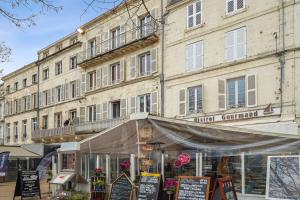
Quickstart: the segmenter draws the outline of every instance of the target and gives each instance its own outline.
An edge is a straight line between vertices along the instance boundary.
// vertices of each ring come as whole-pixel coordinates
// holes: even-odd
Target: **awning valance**
[[[0,146],[0,152],[6,152],[4,151],[10,152],[9,156],[13,158],[40,158],[41,156],[26,149],[21,147],[22,146]]]

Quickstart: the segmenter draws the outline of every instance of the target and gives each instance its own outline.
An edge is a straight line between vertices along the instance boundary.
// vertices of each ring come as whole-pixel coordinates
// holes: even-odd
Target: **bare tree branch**
[[[6,46],[4,42],[1,42],[0,45],[0,63],[7,62],[8,62],[11,54],[11,50],[10,48]]]

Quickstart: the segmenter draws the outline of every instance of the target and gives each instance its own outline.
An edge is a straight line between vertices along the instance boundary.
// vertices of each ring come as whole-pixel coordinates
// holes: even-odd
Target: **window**
[[[245,0],[226,0],[226,13],[228,14],[235,13],[237,11],[245,8]]]
[[[112,119],[120,118],[120,101],[114,101],[116,102],[111,102],[111,103],[112,117],[111,115]]]
[[[62,99],[62,86],[58,86],[59,87],[56,87],[57,101],[58,102],[60,102]]]
[[[9,93],[10,93],[10,86],[9,84],[6,88],[6,92]]]
[[[48,129],[48,115],[44,115],[42,118],[42,129]]]
[[[150,33],[151,35],[152,29],[151,16],[149,15],[146,16],[140,19],[141,33],[141,37],[144,37],[149,35]]]
[[[70,84],[71,90],[71,98],[76,98],[76,81],[72,81]]]
[[[111,31],[111,36],[112,42],[111,40],[112,44],[111,42],[112,49],[114,49],[120,46],[120,27],[116,28]]]
[[[187,45],[186,48],[186,66],[188,71],[195,70],[195,69],[199,69],[203,68],[203,42],[201,41],[195,43]]]
[[[23,84],[23,88],[27,87],[27,79],[26,78],[22,80],[24,81],[22,82]]]
[[[89,90],[96,88],[96,71],[91,71],[93,72],[88,73],[88,85],[89,89],[88,87]]]
[[[237,29],[226,33],[225,38],[225,60],[227,61],[231,61],[241,59],[246,57],[246,29],[244,26],[243,28]]]
[[[10,141],[10,123],[7,123],[6,126],[6,142],[9,143]]]
[[[145,76],[150,74],[151,72],[150,52],[148,52],[139,56],[139,76]]]
[[[38,104],[37,106],[37,93],[35,93],[30,96],[32,96],[31,99],[33,107],[33,108],[37,108]]]
[[[70,40],[70,45],[72,45],[76,43],[77,43],[78,39],[79,38],[75,37],[71,39]]]
[[[48,105],[50,102],[49,103],[50,95],[49,97],[50,93],[49,95],[49,90],[47,90],[43,92],[43,97],[44,105]]]
[[[56,47],[56,51],[58,51],[62,50],[63,46],[62,44],[58,44]]]
[[[188,88],[188,112],[191,113],[197,113],[201,112],[203,107],[202,102],[203,93],[202,92],[202,86],[198,86],[194,87]]]
[[[245,82],[245,77],[239,77],[241,78],[231,79],[227,80],[227,90],[228,106],[229,108],[244,107],[245,105],[246,96],[245,89],[246,91]]]
[[[17,91],[18,91],[18,82],[15,82],[14,85],[14,90]]]
[[[18,122],[14,122],[14,142],[17,142],[18,138]]]
[[[27,137],[27,120],[23,120],[22,123],[22,141],[25,141]]]
[[[77,111],[75,108],[74,110],[70,110],[69,113],[69,117],[71,121],[71,122],[76,123],[78,121],[77,116]]]
[[[55,64],[55,75],[59,75],[62,74],[62,61],[58,62]]]
[[[89,56],[87,57],[94,57],[96,54],[96,39],[95,38],[91,40],[88,42],[88,50]]]
[[[64,169],[73,170],[75,169],[75,154],[73,153],[63,153],[62,156],[62,167],[63,171]]]
[[[36,118],[32,118],[31,121],[31,127],[32,131],[33,131],[37,130],[38,126],[37,128],[37,118],[35,117]]]
[[[47,69],[43,69],[43,80],[45,80],[49,79],[49,68],[45,68]]]
[[[55,113],[54,115],[55,125],[54,124],[55,128],[59,128],[62,127],[62,114],[60,111],[59,113]]]
[[[150,94],[144,94],[146,95],[142,95],[138,96],[138,112],[150,112]]]
[[[37,82],[37,74],[33,74],[32,77],[32,84],[36,84]]]
[[[89,122],[93,122],[96,121],[96,105],[91,105],[93,106],[88,106],[88,120]]]
[[[111,84],[115,84],[120,82],[120,63],[116,63],[110,66]]]
[[[202,1],[198,1],[188,6],[187,7],[187,27],[190,28],[200,25],[202,22]]]
[[[70,70],[78,68],[77,67],[77,56],[72,56],[70,59]]]

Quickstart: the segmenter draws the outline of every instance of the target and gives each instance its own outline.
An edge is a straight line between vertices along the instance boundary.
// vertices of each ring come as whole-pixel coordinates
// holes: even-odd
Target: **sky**
[[[35,21],[36,25],[32,27],[17,27],[6,19],[0,15],[0,42],[3,42],[12,49],[12,54],[8,63],[0,63],[0,69],[3,69],[5,75],[34,61],[37,59],[37,52],[43,48],[65,36],[73,32],[81,25],[89,21],[115,5],[108,3],[94,4],[93,8],[89,8],[86,13],[82,15],[87,5],[88,0],[51,0],[52,3],[59,6],[62,6],[62,10],[58,13],[51,11],[46,11],[36,16]],[[12,9],[0,1],[0,7],[4,7],[20,16],[26,16],[32,13],[38,13],[41,8],[35,6],[19,9]],[[106,0],[107,3],[109,0]]]

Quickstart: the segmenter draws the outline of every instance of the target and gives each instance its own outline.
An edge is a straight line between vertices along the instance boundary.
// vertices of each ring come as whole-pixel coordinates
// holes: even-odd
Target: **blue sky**
[[[0,42],[4,41],[12,50],[12,54],[9,62],[5,63],[0,63],[0,69],[4,69],[4,74],[9,73],[37,59],[37,51],[65,36],[75,31],[77,27],[94,18],[113,6],[110,3],[98,5],[96,9],[90,8],[82,17],[81,15],[87,6],[88,5],[84,2],[89,0],[51,0],[55,5],[59,5],[64,8],[58,13],[51,11],[46,12],[37,16],[35,20],[36,25],[32,27],[28,27],[18,28],[0,15]],[[34,13],[38,11],[36,7],[31,8],[27,8],[16,10],[17,14],[25,15],[33,12]]]

